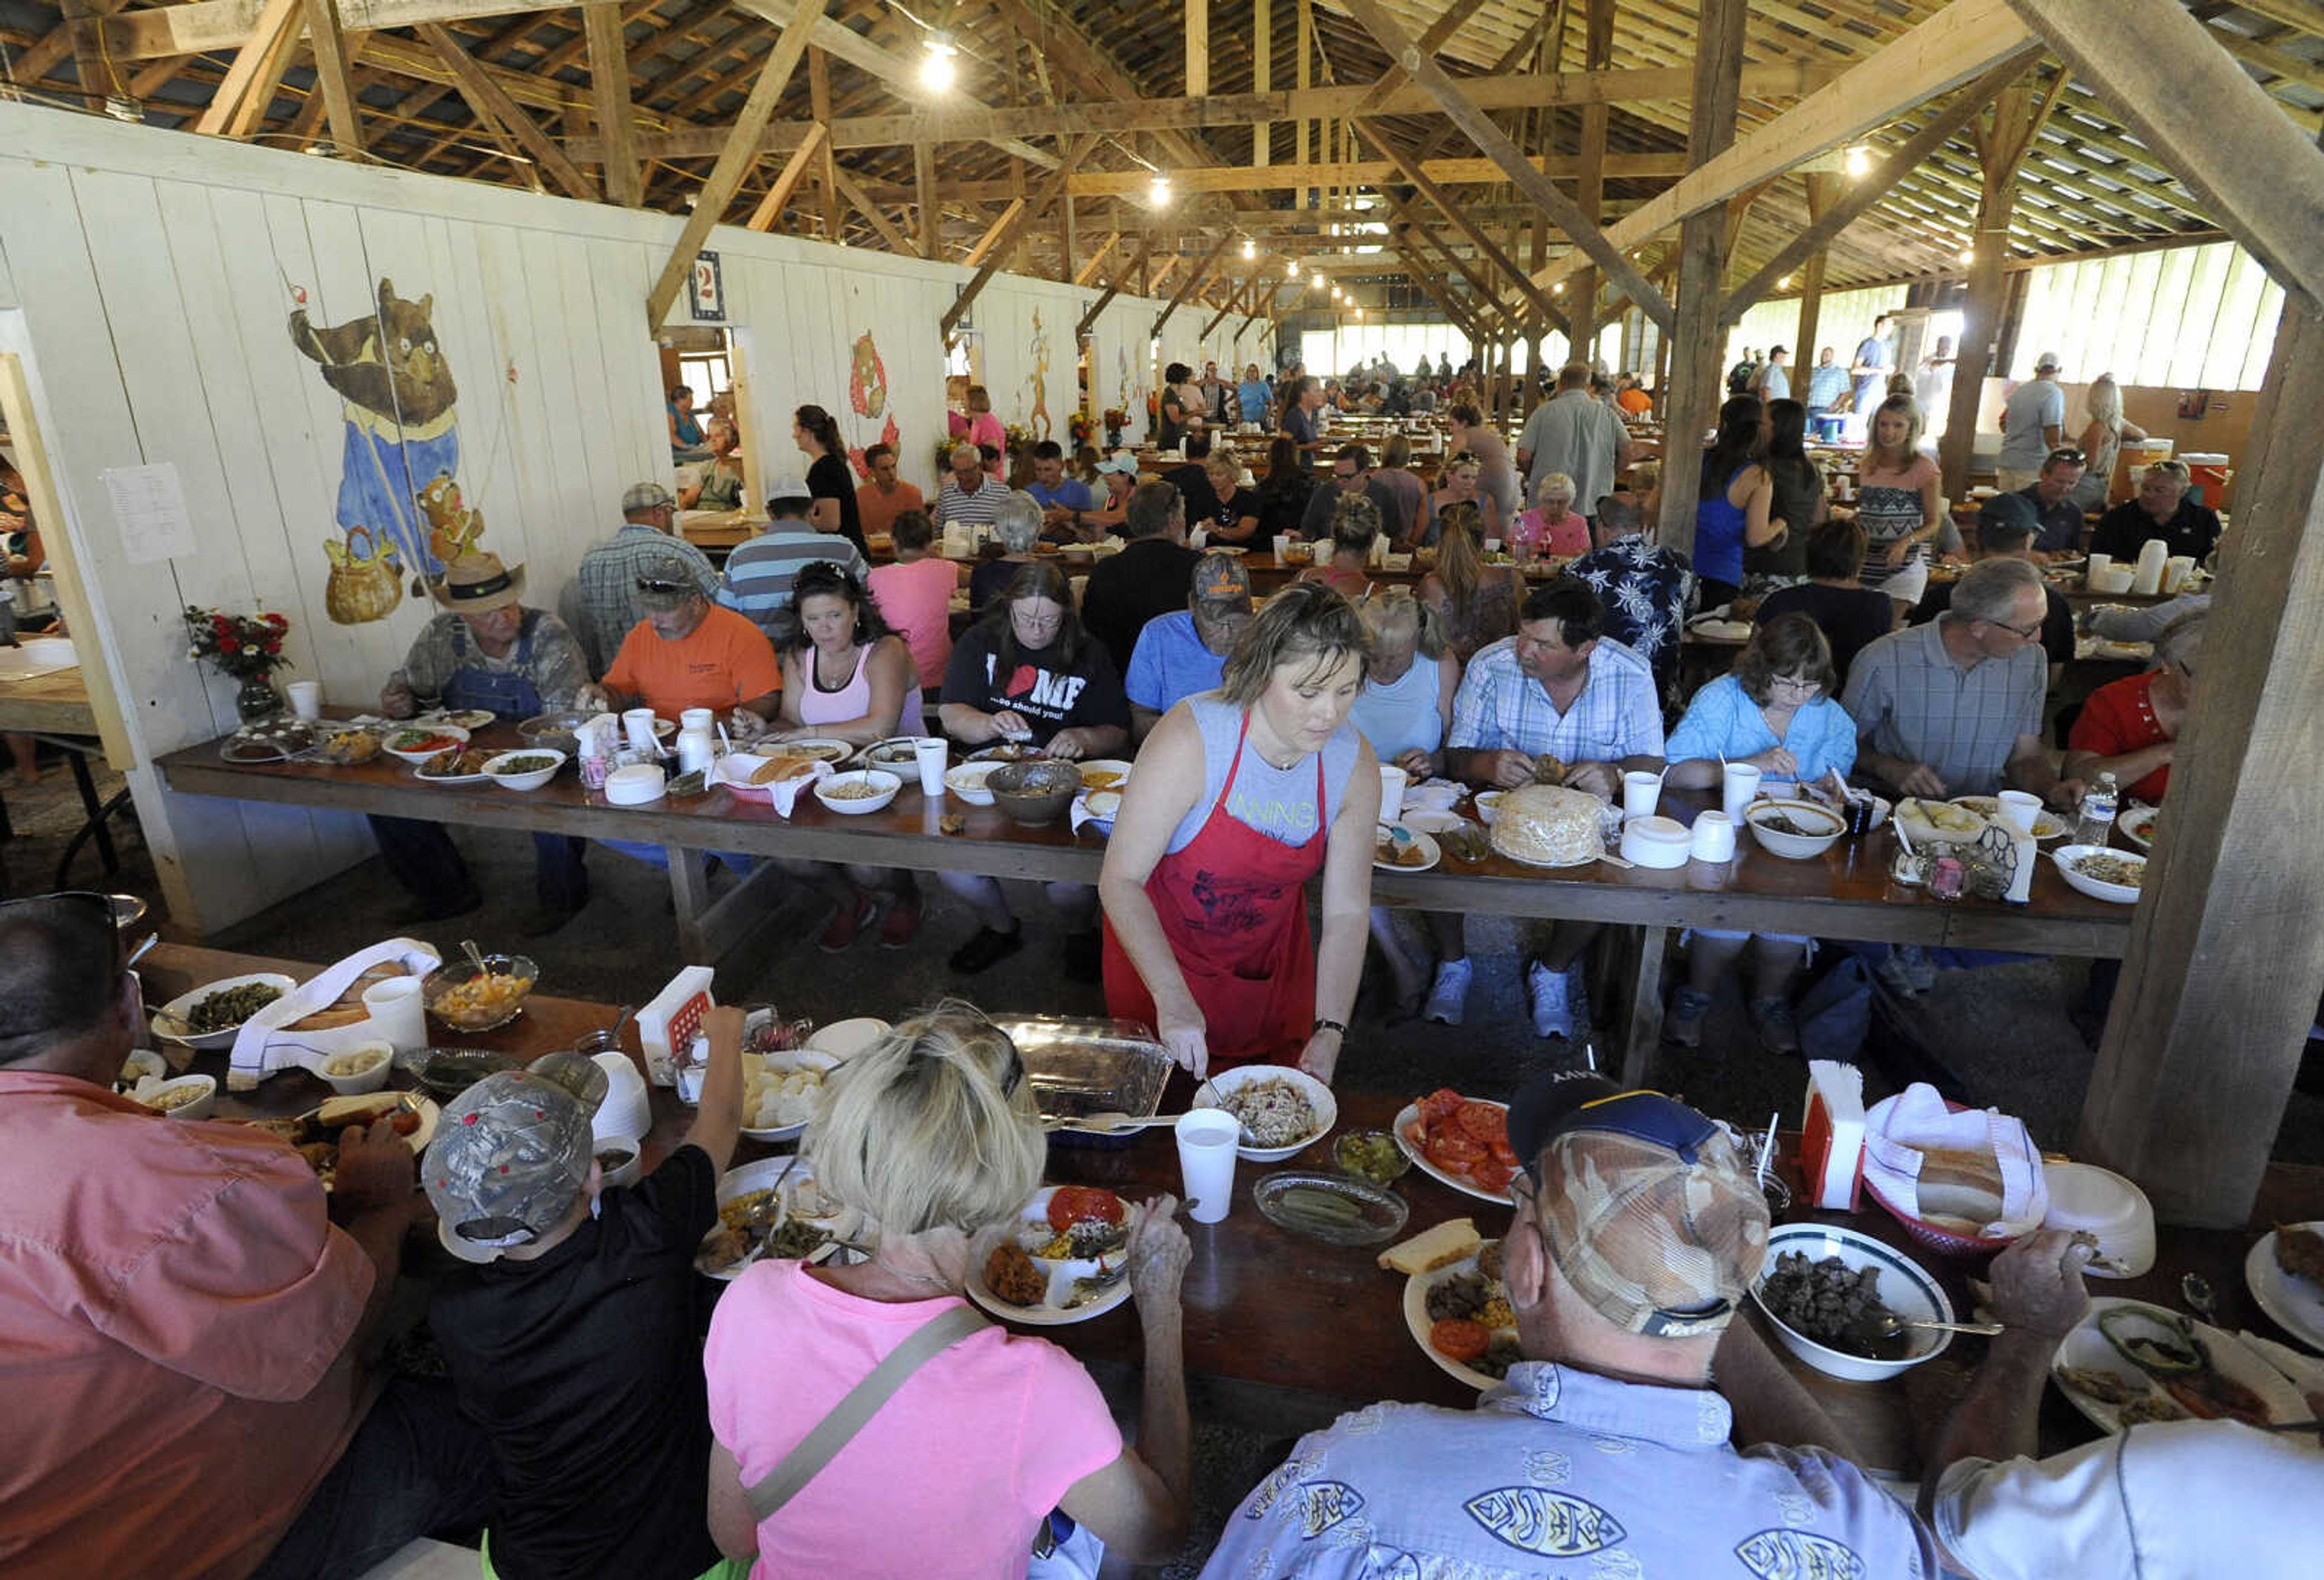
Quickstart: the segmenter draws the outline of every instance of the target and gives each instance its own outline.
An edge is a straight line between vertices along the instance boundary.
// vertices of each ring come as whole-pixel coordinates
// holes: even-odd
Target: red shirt
[[[0,1571],[17,1580],[78,1580],[90,1575],[166,1573],[184,1580],[240,1580],[271,1551],[353,1433],[368,1398],[346,1349],[374,1284],[374,1269],[355,1241],[328,1224],[321,1183],[288,1144],[237,1125],[169,1119],[99,1087],[65,1075],[0,1070],[0,1397],[7,1415],[0,1461]]]
[[[2153,710],[2150,693],[2157,673],[2151,671],[2103,685],[2089,697],[2069,732],[2069,749],[2110,758],[2158,744],[2167,739]],[[2164,765],[2126,788],[2131,796],[2153,804],[2160,804],[2167,790],[2171,767]]]

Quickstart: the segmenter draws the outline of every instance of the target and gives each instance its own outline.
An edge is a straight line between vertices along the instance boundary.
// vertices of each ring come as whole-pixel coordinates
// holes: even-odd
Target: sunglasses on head
[[[635,580],[635,587],[638,592],[650,594],[669,595],[679,593],[687,590],[687,584],[678,581],[641,576]]]
[[[2066,446],[2052,450],[2045,459],[2044,465],[2059,464],[2087,465],[2087,455],[2079,447]]]

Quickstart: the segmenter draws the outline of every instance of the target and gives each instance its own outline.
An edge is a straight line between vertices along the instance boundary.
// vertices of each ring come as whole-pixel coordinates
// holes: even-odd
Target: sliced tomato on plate
[[[1482,1356],[1490,1346],[1491,1334],[1481,1323],[1463,1318],[1446,1318],[1435,1321],[1431,1331],[1430,1345],[1440,1353],[1456,1361],[1466,1363]]]
[[[1065,1186],[1056,1190],[1047,1207],[1047,1217],[1050,1226],[1062,1234],[1076,1222],[1095,1220],[1116,1226],[1125,1222],[1125,1209],[1120,1199],[1111,1191],[1090,1187]]]
[[[1434,1122],[1448,1117],[1459,1110],[1467,1100],[1451,1088],[1443,1088],[1419,1100],[1416,1106],[1424,1121]]]
[[[1471,1165],[1467,1176],[1479,1189],[1490,1194],[1499,1195],[1506,1191],[1514,1177],[1514,1167],[1491,1157],[1486,1157]]]
[[[1431,1163],[1448,1171],[1462,1172],[1489,1155],[1482,1144],[1453,1129],[1445,1129],[1432,1133],[1423,1153]]]
[[[1489,1143],[1496,1139],[1507,1140],[1507,1119],[1506,1111],[1493,1105],[1477,1101],[1466,1101],[1455,1111],[1454,1119],[1462,1130],[1479,1141]]]

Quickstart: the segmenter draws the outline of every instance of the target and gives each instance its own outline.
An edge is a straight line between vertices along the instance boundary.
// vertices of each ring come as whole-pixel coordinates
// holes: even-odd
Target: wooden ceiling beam
[[[831,174],[842,197],[872,228],[897,255],[913,256],[916,251],[909,239],[885,214],[878,203],[856,180],[844,166],[836,166]]]
[[[1000,220],[980,239],[968,262],[978,264],[977,271],[940,319],[939,331],[948,347],[951,343],[953,330],[1009,255],[1011,244],[1033,217],[1051,211],[1064,192],[1068,171],[1084,157],[1096,141],[1093,133],[1069,150],[1059,167],[1032,198],[1013,200]],[[1221,235],[1222,245],[1232,237],[1230,233]]]
[[[769,231],[809,168],[819,149],[820,135],[811,139],[794,152],[776,179],[761,198],[746,223],[746,228],[758,232]]]
[[[783,36],[769,58],[736,124],[729,146],[722,152],[648,298],[645,309],[649,332],[659,331],[666,321],[713,225],[718,222],[749,170],[759,161],[758,138],[804,55],[814,23],[822,18],[827,0],[798,0],[785,19]]]
[[[1270,188],[1378,187],[1401,179],[1396,166],[1384,160],[1364,161],[1271,165],[1261,170],[1241,166],[1171,171],[1172,185],[1182,194]],[[1442,186],[1498,182],[1506,179],[1500,165],[1488,158],[1434,159],[1417,167]],[[1068,188],[1077,196],[1143,194],[1151,178],[1145,170],[1126,171],[1077,171],[1069,179]],[[1609,155],[1605,165],[1609,178],[1673,178],[1684,173],[1684,154]],[[1529,161],[1543,179],[1572,179],[1579,174],[1578,160],[1554,157]]]
[[[583,6],[584,35],[598,139],[604,152],[600,161],[607,200],[620,207],[640,207],[643,192],[638,160],[623,14],[619,0],[593,0]]]
[[[359,155],[364,151],[356,93],[351,76],[352,56],[337,14],[336,0],[302,0],[302,11],[314,56],[317,80],[334,143],[339,148]]]
[[[1443,215],[1528,302],[1537,316],[1564,330],[1568,328],[1566,315],[1534,285],[1517,264],[1464,210],[1464,207],[1447,194],[1417,166],[1405,160],[1370,124],[1363,124],[1363,130],[1396,168],[1400,178]]]
[[[1467,96],[1434,60],[1420,53],[1379,0],[1342,0],[1343,5],[1413,78],[1434,94],[1449,115],[1490,160],[1610,277],[1620,280],[1632,298],[1667,333],[1673,319],[1669,302],[1639,274],[1628,257],[1583,216],[1576,204],[1550,180]]]
[[[1153,249],[1154,236],[1149,233],[1141,239],[1141,244],[1108,284],[1105,289],[1085,311],[1076,326],[1075,341],[1087,334],[1097,318],[1122,289],[1131,277],[1142,270]]]
[[[300,14],[298,0],[265,0],[264,6],[241,41],[223,82],[196,123],[195,132],[207,135],[227,135],[244,101],[265,79],[269,93],[281,78],[279,69],[268,77],[268,61]]]
[[[482,120],[487,116],[501,123],[549,178],[574,198],[595,202],[600,196],[596,183],[577,168],[554,139],[549,138],[441,24],[429,23],[416,30],[452,73],[464,97]]]

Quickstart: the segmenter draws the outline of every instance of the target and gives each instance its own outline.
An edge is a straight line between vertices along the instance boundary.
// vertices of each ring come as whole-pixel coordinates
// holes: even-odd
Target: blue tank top
[[[1358,757],[1361,739],[1351,721],[1337,730],[1322,752],[1325,805],[1316,808],[1316,766],[1313,758],[1303,757],[1288,769],[1276,769],[1244,739],[1233,794],[1225,811],[1250,828],[1287,844],[1300,845],[1335,819]],[[1189,699],[1188,705],[1202,736],[1205,768],[1203,792],[1170,837],[1167,850],[1174,853],[1192,843],[1219,800],[1242,735],[1245,710],[1212,691]]]
[[[1702,578],[1739,585],[1742,581],[1746,510],[1729,501],[1727,491],[1743,468],[1739,467],[1712,491],[1707,491],[1699,501],[1693,556],[1695,569]]]
[[[1434,752],[1443,741],[1443,720],[1440,711],[1441,675],[1437,661],[1416,653],[1406,673],[1395,683],[1384,686],[1369,680],[1354,704],[1350,721],[1371,746],[1379,762],[1391,764],[1408,750]]]

